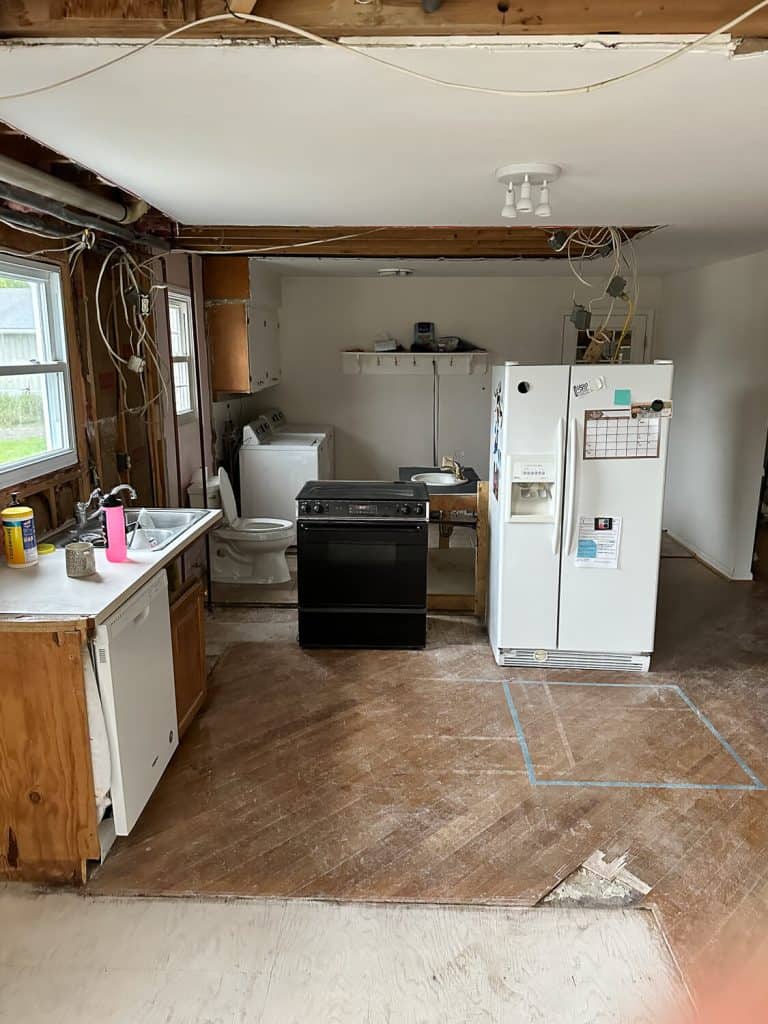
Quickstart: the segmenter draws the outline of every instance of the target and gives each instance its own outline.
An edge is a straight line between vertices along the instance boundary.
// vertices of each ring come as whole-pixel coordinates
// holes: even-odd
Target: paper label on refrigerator
[[[623,409],[611,408],[609,409],[593,409],[585,411],[585,423],[583,456],[584,460],[601,459],[635,459],[658,458],[660,450],[660,420],[658,416],[650,417],[633,416]]]
[[[581,516],[579,520],[576,559],[577,567],[614,569],[618,568],[622,518],[613,516],[601,516],[597,517]]]
[[[603,389],[606,385],[606,381],[605,376],[601,375],[588,381],[573,385],[573,391],[576,398],[582,397],[595,391]]]

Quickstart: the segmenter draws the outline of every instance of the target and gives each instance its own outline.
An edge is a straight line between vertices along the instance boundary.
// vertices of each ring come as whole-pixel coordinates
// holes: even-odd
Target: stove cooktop
[[[297,496],[297,513],[299,519],[321,517],[340,520],[381,519],[409,519],[428,518],[428,489],[423,483],[388,481],[331,481],[307,481]]]
[[[305,484],[297,496],[297,500],[333,499],[340,500],[401,500],[428,501],[428,491],[425,484],[414,482],[380,481],[349,481],[329,480],[327,481],[310,481]]]

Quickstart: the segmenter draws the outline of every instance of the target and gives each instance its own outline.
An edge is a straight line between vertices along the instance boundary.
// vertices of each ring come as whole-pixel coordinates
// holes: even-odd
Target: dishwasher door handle
[[[150,608],[149,604],[143,608],[141,612],[132,619],[132,623],[135,625],[138,625],[144,622],[147,618],[149,614]]]

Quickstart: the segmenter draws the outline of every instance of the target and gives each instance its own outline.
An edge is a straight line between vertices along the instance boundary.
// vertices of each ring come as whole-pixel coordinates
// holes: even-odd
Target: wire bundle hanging
[[[582,309],[588,314],[585,334],[590,341],[611,341],[605,332],[618,300],[627,303],[627,311],[619,336],[611,345],[610,362],[617,361],[638,306],[639,296],[638,262],[632,239],[624,229],[615,227],[604,227],[595,229],[577,228],[569,232],[552,247],[556,253],[565,253],[571,270],[580,285],[589,290],[589,297],[582,302],[578,301],[578,284],[574,289],[572,297],[575,310]],[[610,270],[602,283],[595,284],[584,277],[584,261],[603,257],[611,258]],[[604,301],[609,296],[610,303],[597,328],[591,326],[594,304]]]
[[[120,381],[122,395],[127,397],[129,384],[126,372],[134,374],[139,382],[142,402],[135,406],[126,406],[125,411],[132,414],[145,415],[153,403],[168,397],[168,388],[156,343],[146,324],[153,311],[157,292],[165,289],[165,285],[154,283],[146,266],[150,261],[140,264],[125,247],[114,244],[108,251],[99,270],[95,290],[96,321],[99,334]],[[105,324],[102,307],[102,289],[109,269],[113,283],[113,294],[107,310],[107,320],[111,319],[116,310],[118,320],[121,314],[126,331],[125,346],[130,355],[121,355],[117,348],[118,342],[111,343]],[[149,362],[154,367],[160,387],[156,394],[149,398],[145,370]],[[143,296],[148,297],[147,305],[142,307]]]

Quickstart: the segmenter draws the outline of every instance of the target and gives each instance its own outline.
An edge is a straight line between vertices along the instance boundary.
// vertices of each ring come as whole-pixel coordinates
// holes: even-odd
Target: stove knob
[[[306,515],[309,511],[309,506],[307,502],[300,502],[299,507],[299,515]]]
[[[424,512],[424,507],[420,502],[414,506],[414,514],[418,515],[422,515]]]
[[[405,515],[409,514],[410,510],[410,505],[405,504],[398,505],[396,510],[399,515]]]
[[[316,514],[321,514],[323,511],[323,505],[317,502],[312,505],[312,512]]]

